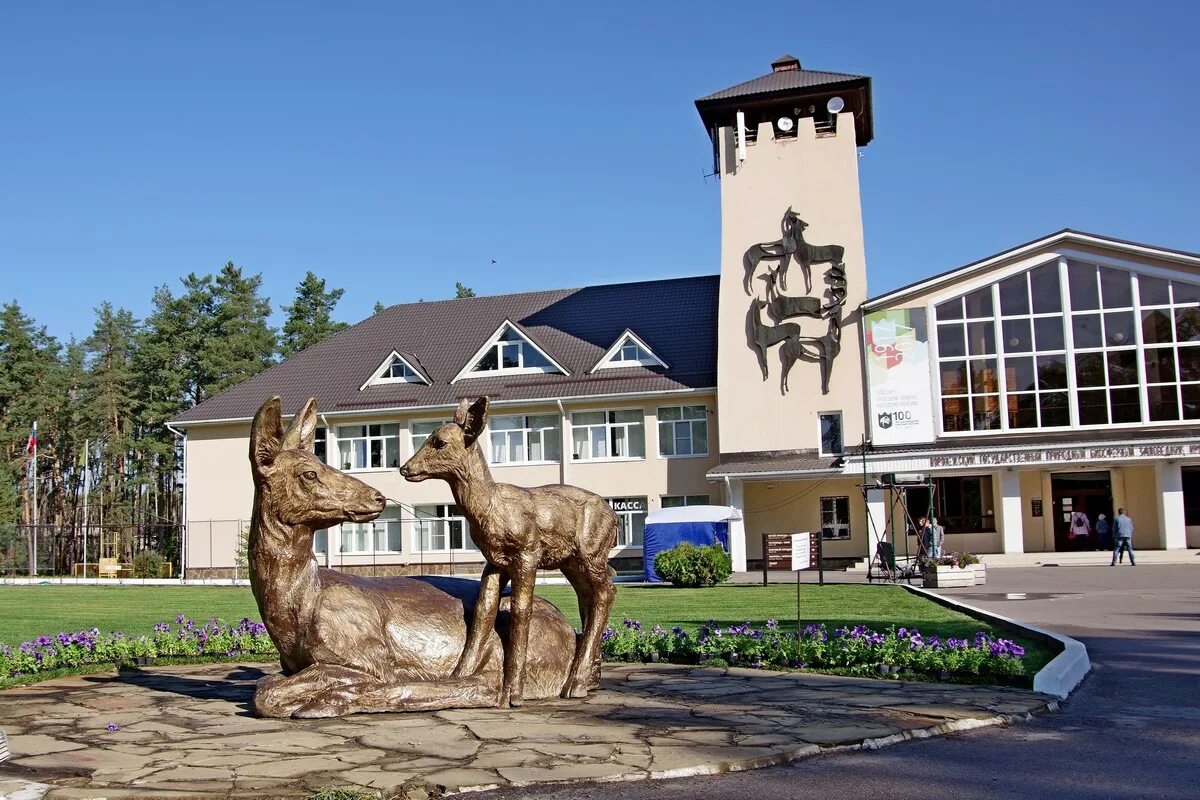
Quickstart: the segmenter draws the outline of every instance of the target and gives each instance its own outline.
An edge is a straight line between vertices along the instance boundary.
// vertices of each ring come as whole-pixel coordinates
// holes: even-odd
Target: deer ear
[[[464,431],[464,444],[469,447],[482,434],[486,421],[489,401],[486,396],[479,398],[468,406],[466,398],[460,402],[459,409],[464,417],[463,421],[459,421],[460,414],[456,411],[456,421]]]
[[[461,427],[466,427],[470,405],[470,401],[466,398],[461,398],[455,410],[453,422]]]
[[[317,410],[315,398],[310,397],[292,420],[283,438],[281,449],[295,449],[312,450],[315,443],[315,432],[317,425]]]
[[[282,440],[281,401],[277,395],[264,402],[255,416],[251,428],[249,456],[255,475],[260,475],[273,462],[281,447]]]

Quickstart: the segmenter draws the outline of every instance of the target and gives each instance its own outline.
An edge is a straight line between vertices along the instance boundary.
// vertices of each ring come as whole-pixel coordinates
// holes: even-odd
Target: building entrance
[[[1055,550],[1059,552],[1078,550],[1091,550],[1102,549],[1100,539],[1096,529],[1099,515],[1104,514],[1111,527],[1113,516],[1113,504],[1110,477],[1108,471],[1098,472],[1058,473],[1051,476]],[[1085,529],[1076,524],[1077,515],[1081,515],[1088,521]],[[1080,535],[1085,530],[1087,535]]]

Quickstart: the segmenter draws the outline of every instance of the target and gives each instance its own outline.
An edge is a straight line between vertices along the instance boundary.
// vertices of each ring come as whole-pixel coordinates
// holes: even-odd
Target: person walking
[[[1107,551],[1112,549],[1113,545],[1110,526],[1105,514],[1100,513],[1096,525],[1096,530],[1099,540],[1099,546],[1101,550]]]
[[[1072,549],[1084,550],[1091,549],[1089,545],[1090,533],[1090,523],[1086,514],[1081,511],[1075,511],[1071,519],[1068,536],[1072,544]]]
[[[938,524],[936,517],[930,516],[923,530],[923,537],[926,550],[930,558],[936,559],[942,556],[944,537],[944,528]]]
[[[1125,514],[1125,508],[1119,508],[1113,524],[1114,546],[1112,560],[1109,566],[1115,566],[1120,558],[1123,564],[1124,553],[1128,552],[1131,566],[1135,566],[1134,548],[1132,544],[1133,528],[1132,518]]]

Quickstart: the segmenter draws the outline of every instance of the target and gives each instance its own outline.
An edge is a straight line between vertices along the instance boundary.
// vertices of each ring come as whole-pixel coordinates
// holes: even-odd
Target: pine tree
[[[476,297],[475,292],[469,287],[460,282],[456,282],[456,288],[455,299]]]
[[[269,299],[259,296],[262,280],[261,275],[243,276],[243,270],[229,261],[212,282],[212,332],[201,345],[202,367],[208,378],[201,387],[201,399],[212,396],[259,373],[273,363],[276,349],[276,332],[268,323],[271,310]]]
[[[347,327],[347,323],[334,321],[331,314],[344,293],[344,289],[338,288],[326,290],[326,282],[307,270],[304,280],[297,286],[295,300],[289,305],[280,308],[288,315],[282,330],[280,353],[285,358],[322,341],[337,332]]]
[[[378,314],[385,310],[385,305],[380,301],[376,301],[373,308],[373,314]]]

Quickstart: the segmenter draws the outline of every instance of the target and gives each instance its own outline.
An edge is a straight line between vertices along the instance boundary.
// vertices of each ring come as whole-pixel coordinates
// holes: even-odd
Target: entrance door
[[[1096,530],[1098,514],[1104,514],[1110,525],[1113,518],[1113,504],[1109,472],[1102,472],[1060,473],[1051,475],[1055,550],[1059,552],[1075,550],[1093,550],[1102,549]],[[1077,511],[1087,516],[1091,534],[1086,537],[1071,537],[1071,519]]]

